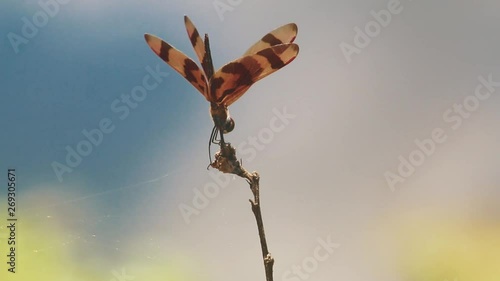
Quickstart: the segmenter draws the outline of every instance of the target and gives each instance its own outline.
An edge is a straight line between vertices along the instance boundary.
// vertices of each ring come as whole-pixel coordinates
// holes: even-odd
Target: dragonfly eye
[[[229,118],[226,122],[224,126],[224,132],[222,133],[226,134],[230,132],[234,129],[235,123],[233,119],[229,117]]]

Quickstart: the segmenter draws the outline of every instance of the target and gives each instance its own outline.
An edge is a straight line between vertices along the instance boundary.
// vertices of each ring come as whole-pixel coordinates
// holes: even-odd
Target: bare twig
[[[210,164],[213,167],[224,173],[232,173],[246,179],[249,184],[254,197],[254,199],[250,201],[252,211],[256,219],[260,241],[266,277],[266,281],[273,281],[273,270],[274,260],[268,250],[265,234],[263,222],[260,205],[259,184],[260,175],[256,172],[251,173],[246,170],[237,159],[235,149],[228,143],[221,142],[221,147],[220,151],[216,153],[214,162]]]

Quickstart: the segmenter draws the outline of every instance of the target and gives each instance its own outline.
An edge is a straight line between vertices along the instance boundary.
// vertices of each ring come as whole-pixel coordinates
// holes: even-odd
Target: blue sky
[[[0,104],[0,182],[4,182],[7,167],[17,168],[19,211],[25,231],[23,255],[34,265],[43,260],[43,268],[68,268],[46,273],[46,280],[56,277],[66,280],[111,280],[111,271],[124,267],[140,280],[159,280],[171,273],[174,280],[233,280],[236,274],[252,279],[263,278],[254,220],[246,202],[250,196],[245,181],[208,171],[207,141],[213,126],[206,101],[192,86],[155,55],[144,42],[143,33],[155,34],[195,58],[184,28],[183,15],[188,14],[201,33],[209,32],[215,68],[237,57],[268,31],[288,22],[297,22],[300,54],[292,64],[254,85],[230,110],[237,126],[228,136],[249,170],[258,170],[262,176],[263,210],[270,247],[277,257],[276,280],[284,280],[288,269],[311,255],[319,240],[330,236],[342,246],[337,253],[319,265],[310,280],[388,280],[388,276],[402,280],[415,280],[415,275],[397,267],[414,256],[404,256],[409,251],[392,236],[414,219],[426,226],[461,218],[470,229],[495,229],[491,218],[498,218],[498,154],[500,89],[478,105],[455,131],[442,114],[473,95],[483,77],[500,80],[500,40],[493,35],[498,25],[498,3],[489,0],[480,3],[400,1],[401,13],[391,15],[391,22],[348,59],[341,47],[343,42],[356,46],[356,27],[364,27],[374,21],[373,14],[387,8],[391,1],[284,1],[244,0],[221,15],[213,6],[218,1],[86,1],[70,0],[16,52],[7,34],[22,34],[23,18],[30,19],[42,10],[37,1],[10,1],[1,4],[0,31],[0,81],[4,98]],[[115,129],[104,136],[100,144],[60,181],[51,166],[56,161],[65,164],[67,145],[75,149],[85,138],[81,131],[95,129],[108,117]],[[387,172],[397,173],[401,157],[408,159],[417,148],[415,141],[431,138],[434,129],[441,127],[448,137],[404,182],[391,187],[385,176]],[[140,85],[150,68],[167,74],[124,119],[111,106]],[[219,189],[204,207],[196,208],[195,197],[215,183]],[[377,245],[387,245],[388,252],[404,255],[402,259],[383,255]],[[186,218],[181,206],[190,206],[199,212]],[[282,120],[283,130],[272,130],[275,120]],[[1,191],[0,207],[3,211],[6,195]],[[426,281],[441,275],[426,275]],[[259,146],[252,146],[252,140],[258,139]],[[432,237],[432,230],[421,235]],[[451,270],[465,267],[450,265]]]
[[[83,175],[91,175],[88,180],[106,184],[110,176],[140,173],[136,167],[114,164],[117,160],[126,164],[135,159],[144,162],[154,161],[155,152],[150,148],[161,139],[163,144],[175,146],[178,141],[172,138],[175,132],[181,133],[188,126],[198,126],[190,116],[202,110],[206,112],[201,95],[196,98],[196,93],[184,94],[190,85],[178,79],[166,78],[162,86],[150,92],[145,100],[127,116],[126,122],[119,122],[118,115],[110,110],[112,102],[124,93],[130,94],[131,89],[140,84],[148,66],[154,68],[162,62],[150,53],[142,37],[146,31],[152,32],[154,22],[138,19],[134,9],[143,9],[141,15],[147,18],[147,13],[155,13],[151,7],[114,6],[91,17],[80,14],[68,4],[61,7],[60,15],[51,19],[30,42],[19,46],[20,52],[14,55],[10,44],[4,44],[2,61],[8,65],[3,80],[9,103],[3,103],[5,116],[11,116],[1,121],[19,125],[11,127],[12,137],[4,147],[6,158],[12,159],[10,165],[22,167],[23,172],[31,176],[25,178],[28,186],[41,181],[52,181],[56,179],[51,171],[51,161],[63,162],[66,153],[64,148],[68,145],[73,147],[84,138],[80,131],[95,129],[102,118],[110,117],[116,126],[116,131],[106,136],[96,151],[84,159],[83,164],[65,178],[70,181]],[[20,30],[22,23],[19,19],[29,12],[32,6],[22,7],[12,5],[10,9],[18,13],[10,13],[7,23],[1,25],[8,30]],[[186,45],[185,32],[181,27],[170,35],[170,39]],[[165,94],[165,85],[171,83],[178,92],[170,96]],[[161,64],[163,72],[172,72]],[[182,16],[178,16],[178,22],[182,24]],[[102,190],[98,183],[94,189]],[[152,140],[151,135],[157,136]]]

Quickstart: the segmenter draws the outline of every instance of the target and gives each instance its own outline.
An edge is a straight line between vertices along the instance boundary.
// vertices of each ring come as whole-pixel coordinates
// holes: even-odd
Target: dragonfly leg
[[[223,144],[221,145],[225,144],[224,137],[223,136],[223,132],[219,130],[220,134],[220,140],[219,144]]]
[[[209,159],[210,163],[212,163],[211,158],[211,145],[212,143],[216,144],[216,138],[218,131],[216,126],[214,126],[212,130],[211,135],[209,141],[208,152],[209,150]],[[208,167],[207,168],[208,170]]]
[[[209,159],[210,163],[207,167],[208,170],[212,163],[211,156],[211,144],[217,144],[223,146],[225,143],[222,130],[220,130],[216,127],[218,126],[214,126],[212,130],[209,142],[208,153],[209,151]],[[220,139],[218,139],[219,133],[220,135]]]

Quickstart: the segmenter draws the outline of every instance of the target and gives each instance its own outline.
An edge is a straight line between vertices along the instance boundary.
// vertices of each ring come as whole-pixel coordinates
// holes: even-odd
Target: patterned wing
[[[290,23],[277,28],[274,30],[267,34],[245,52],[244,56],[254,54],[264,49],[277,45],[289,43],[292,43],[295,39],[297,35],[298,29],[297,25],[294,23]]]
[[[193,46],[194,51],[203,69],[208,76],[208,73],[214,73],[210,69],[208,62],[209,59],[206,51],[205,44],[201,38],[200,34],[188,16],[184,16],[184,23],[186,26],[186,30],[188,34],[189,40]],[[210,76],[206,78],[210,79]]]
[[[264,49],[254,54],[243,57],[227,64],[216,72],[210,82],[210,99],[216,102],[229,106],[242,96],[254,83],[285,66],[295,59],[299,51],[299,45],[292,43],[287,44],[281,44]]]
[[[145,39],[147,43],[153,51],[155,53],[164,61],[179,73],[187,80],[208,100],[208,85],[206,77],[204,73],[194,61],[178,50],[154,35],[149,34],[145,34]]]

